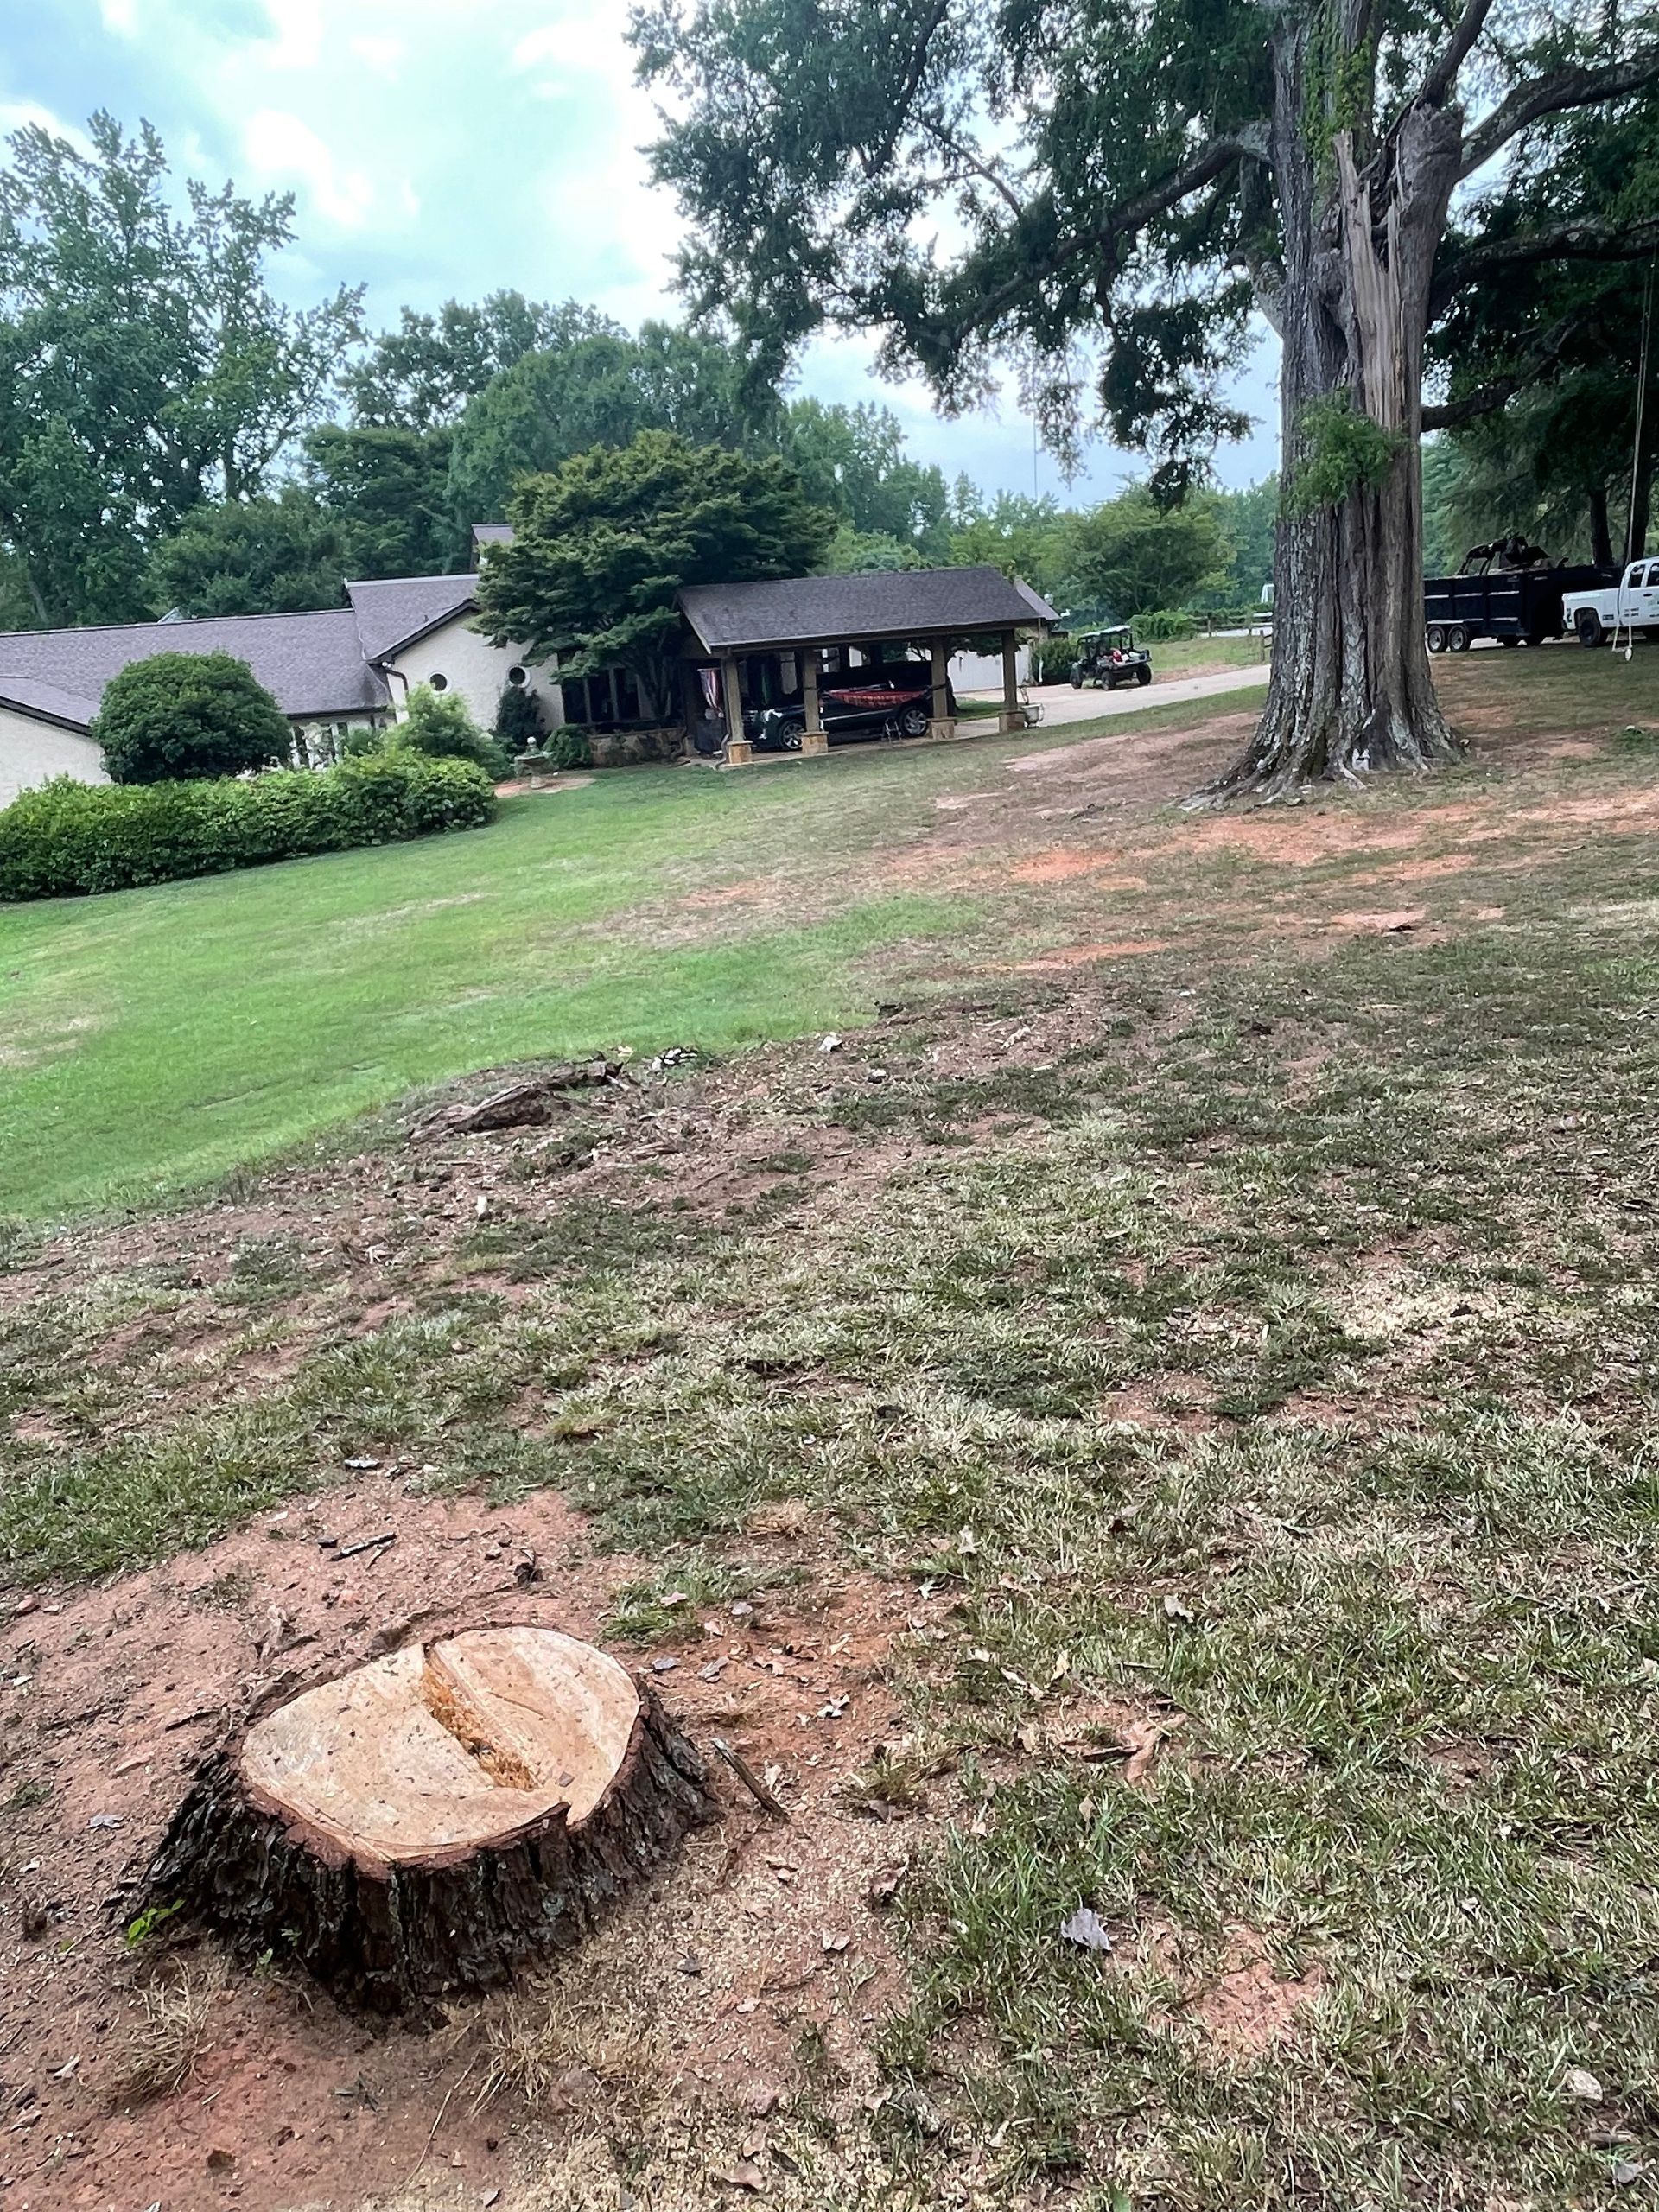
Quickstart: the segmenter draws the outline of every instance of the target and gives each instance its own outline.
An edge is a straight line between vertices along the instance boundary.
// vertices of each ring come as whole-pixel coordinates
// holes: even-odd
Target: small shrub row
[[[1199,626],[1198,620],[1191,614],[1179,610],[1154,610],[1134,617],[1132,626],[1135,640],[1137,645],[1186,640],[1196,637]]]
[[[0,901],[18,901],[111,891],[479,826],[493,818],[496,804],[490,776],[474,763],[397,749],[349,759],[327,770],[276,772],[249,779],[93,787],[63,778],[20,797],[0,813]]]

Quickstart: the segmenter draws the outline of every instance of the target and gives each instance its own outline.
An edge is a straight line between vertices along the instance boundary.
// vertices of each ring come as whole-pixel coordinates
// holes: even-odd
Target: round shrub
[[[103,748],[106,769],[116,784],[136,785],[238,776],[272,766],[289,757],[292,733],[278,705],[245,664],[226,653],[199,654],[171,651],[130,664],[109,684],[91,733]]]

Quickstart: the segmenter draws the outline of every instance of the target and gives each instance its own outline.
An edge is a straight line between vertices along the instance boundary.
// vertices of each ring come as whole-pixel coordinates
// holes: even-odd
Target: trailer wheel
[[[1580,645],[1587,649],[1599,648],[1604,641],[1604,630],[1599,616],[1594,609],[1586,607],[1580,610],[1576,618],[1576,632]]]
[[[1439,654],[1446,651],[1446,630],[1442,625],[1436,623],[1428,626],[1426,635],[1427,649],[1431,654]]]
[[[1453,653],[1461,653],[1468,650],[1470,642],[1468,632],[1462,624],[1454,624],[1449,627],[1446,637],[1447,649]]]

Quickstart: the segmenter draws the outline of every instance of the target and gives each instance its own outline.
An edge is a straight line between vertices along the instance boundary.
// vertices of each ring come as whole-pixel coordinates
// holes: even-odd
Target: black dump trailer
[[[1590,564],[1553,564],[1543,550],[1514,537],[1470,550],[1456,575],[1425,581],[1425,633],[1430,652],[1464,652],[1478,638],[1495,638],[1505,645],[1535,645],[1564,635],[1563,596],[1569,592],[1595,588],[1609,581],[1602,569]]]

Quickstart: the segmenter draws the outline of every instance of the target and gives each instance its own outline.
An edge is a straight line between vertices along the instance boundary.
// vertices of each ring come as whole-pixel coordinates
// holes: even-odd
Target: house
[[[101,752],[89,733],[107,683],[127,665],[164,652],[226,652],[244,662],[275,698],[294,729],[296,758],[312,763],[333,759],[347,734],[398,720],[417,684],[460,696],[481,727],[493,727],[504,689],[524,686],[538,699],[548,729],[570,721],[607,737],[601,757],[619,760],[678,747],[686,731],[704,741],[711,726],[744,757],[743,714],[791,702],[803,713],[809,751],[818,751],[817,683],[917,648],[931,657],[933,723],[947,725],[950,657],[988,639],[1000,650],[986,667],[1001,674],[1006,715],[1016,712],[1020,636],[1056,619],[1046,601],[992,566],[692,587],[683,593],[684,696],[668,731],[645,712],[635,678],[624,668],[571,678],[486,640],[475,628],[477,573],[347,582],[347,607],[321,612],[200,619],[0,635],[0,804],[59,774],[105,782]],[[512,537],[506,524],[474,528],[474,555]]]
[[[106,780],[100,750],[88,733],[107,685],[124,667],[165,652],[226,652],[245,663],[276,701],[295,731],[296,757],[309,762],[331,759],[351,730],[381,726],[402,715],[410,690],[421,683],[459,695],[483,728],[493,726],[504,687],[525,685],[539,697],[550,728],[565,719],[561,688],[552,671],[529,667],[512,649],[492,646],[472,626],[478,576],[464,575],[346,583],[347,607],[322,612],[203,619],[168,618],[157,622],[0,634],[0,804],[55,776],[67,774],[93,784]]]

